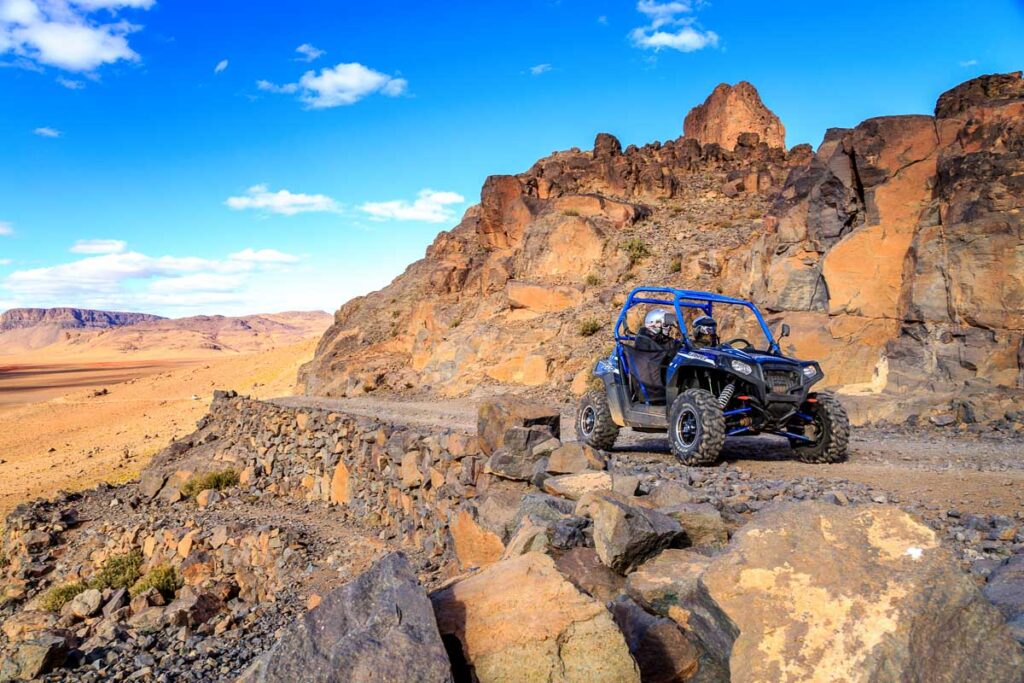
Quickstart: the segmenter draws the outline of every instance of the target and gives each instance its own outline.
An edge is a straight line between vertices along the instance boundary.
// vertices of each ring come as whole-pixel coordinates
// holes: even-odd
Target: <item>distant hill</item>
[[[165,319],[161,316],[139,313],[103,311],[97,310],[61,307],[62,308],[17,308],[8,310],[0,315],[0,331],[26,328],[41,325],[54,325],[62,329],[101,328],[109,328],[126,326],[144,322]]]
[[[290,312],[233,317],[221,316],[197,316],[175,319],[169,319],[153,315],[61,308],[57,309],[13,309],[0,316],[0,357],[30,356],[32,360],[79,358],[92,360],[150,358],[202,358],[233,354],[258,352],[294,343],[322,333],[332,321],[332,317],[324,311]]]

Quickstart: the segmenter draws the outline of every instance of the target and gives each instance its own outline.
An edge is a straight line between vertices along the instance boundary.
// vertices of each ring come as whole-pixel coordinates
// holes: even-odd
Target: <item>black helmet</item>
[[[692,324],[695,339],[699,341],[709,341],[713,342],[717,337],[717,323],[713,318],[707,315],[701,315],[694,320]]]

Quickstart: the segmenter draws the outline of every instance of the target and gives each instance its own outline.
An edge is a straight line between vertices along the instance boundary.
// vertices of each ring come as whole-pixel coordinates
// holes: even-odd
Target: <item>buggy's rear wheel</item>
[[[803,426],[803,435],[810,439],[810,443],[797,440],[790,440],[799,458],[803,462],[820,464],[841,462],[846,459],[848,447],[850,429],[848,416],[842,404],[832,394],[817,394],[817,403],[812,415],[812,422]]]
[[[579,405],[576,418],[576,430],[578,440],[594,448],[602,450],[610,450],[614,445],[619,433],[619,426],[615,424],[612,418],[606,394],[602,391],[591,391],[582,398]]]
[[[724,443],[725,433],[725,419],[717,400],[710,392],[699,389],[690,389],[679,395],[673,403],[670,410],[668,437],[672,453],[685,465],[712,465],[716,463]]]

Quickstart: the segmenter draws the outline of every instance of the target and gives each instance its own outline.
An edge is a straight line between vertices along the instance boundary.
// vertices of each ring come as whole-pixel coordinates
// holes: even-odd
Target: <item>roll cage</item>
[[[630,333],[626,319],[628,311],[633,307],[641,304],[670,305],[674,308],[683,346],[688,350],[693,348],[684,324],[683,308],[700,309],[704,314],[713,317],[714,304],[736,305],[747,308],[752,312],[768,342],[768,354],[779,354],[779,345],[760,311],[751,301],[704,292],[664,287],[637,287],[630,292],[615,323],[614,334],[616,342],[635,341],[636,336]],[[662,295],[662,298],[650,298],[654,295]],[[667,294],[672,298],[664,298]]]

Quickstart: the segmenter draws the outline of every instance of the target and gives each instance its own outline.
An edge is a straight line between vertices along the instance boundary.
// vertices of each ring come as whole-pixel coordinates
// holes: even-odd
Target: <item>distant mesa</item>
[[[770,147],[785,148],[785,129],[779,118],[764,105],[756,88],[750,82],[742,81],[733,86],[723,83],[717,86],[703,103],[693,108],[686,116],[684,122],[684,138],[693,139],[703,144],[714,143],[729,151],[733,151],[741,134],[754,133]]]
[[[20,329],[42,325],[52,325],[62,329],[80,329],[87,328],[106,329],[165,319],[161,316],[149,314],[128,312],[117,312],[66,307],[59,308],[17,308],[8,310],[0,315],[0,331]]]
[[[180,358],[195,358],[237,353],[254,353],[293,344],[323,332],[333,320],[329,313],[321,311],[295,311],[234,317],[204,315],[173,319],[148,314],[115,312],[70,308],[48,309],[12,309],[0,316],[0,356],[21,356],[31,352],[34,361],[56,358],[120,359],[125,357]]]

